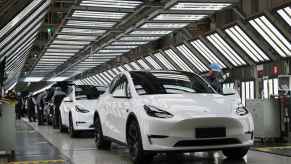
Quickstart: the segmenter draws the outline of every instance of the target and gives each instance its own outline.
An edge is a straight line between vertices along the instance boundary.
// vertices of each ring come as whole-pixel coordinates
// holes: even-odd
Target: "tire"
[[[69,128],[68,129],[69,135],[71,138],[75,138],[77,135],[78,134],[77,131],[75,131],[73,124],[72,117],[70,113],[69,120]]]
[[[140,130],[137,120],[133,119],[128,124],[126,135],[127,137],[127,144],[129,149],[129,153],[130,157],[134,164],[146,164],[151,162],[152,161],[155,154],[146,152],[143,149],[142,140]]]
[[[54,129],[59,129],[58,123],[60,123],[56,120],[58,119],[56,118],[60,116],[57,116],[55,109],[56,110],[55,108],[52,119],[52,124]]]
[[[241,159],[248,153],[249,147],[243,147],[241,148],[237,148],[227,149],[222,151],[225,156],[229,159]]]
[[[101,123],[99,117],[97,116],[94,121],[94,135],[95,139],[96,147],[101,150],[109,150],[111,147],[111,142],[103,138],[105,137],[103,135]]]
[[[67,128],[63,125],[61,115],[60,116],[59,121],[60,131],[61,133],[65,133],[67,130]]]

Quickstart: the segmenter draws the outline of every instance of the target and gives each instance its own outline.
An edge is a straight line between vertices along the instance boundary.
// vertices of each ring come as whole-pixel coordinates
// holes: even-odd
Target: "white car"
[[[241,158],[246,155],[250,146],[253,145],[254,139],[253,132],[254,128],[252,116],[242,104],[240,98],[233,89],[225,89],[224,95],[219,94],[202,78],[199,75],[191,73],[174,71],[133,71],[122,73],[115,77],[106,93],[100,97],[94,116],[96,147],[103,149],[109,149],[112,141],[120,143],[128,146],[130,156],[134,163],[141,163],[152,159],[155,154],[159,152],[186,152],[216,150],[222,150],[225,156],[232,158]]]
[[[68,130],[69,133],[71,137],[77,136],[78,132],[83,131],[94,130],[93,117],[94,111],[96,110],[95,105],[96,107],[97,100],[101,92],[97,90],[95,86],[83,85],[73,85],[69,87],[71,91],[63,100],[60,106],[60,131],[63,132],[67,130]]]

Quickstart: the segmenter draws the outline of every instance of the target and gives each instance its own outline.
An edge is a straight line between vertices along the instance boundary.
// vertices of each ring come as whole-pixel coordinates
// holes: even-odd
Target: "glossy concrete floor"
[[[32,124],[33,128],[38,132],[61,152],[61,154],[65,156],[71,160],[75,164],[131,164],[131,163],[128,157],[128,150],[124,147],[114,144],[112,145],[112,149],[109,151],[104,151],[96,150],[93,138],[84,137],[85,135],[78,138],[70,138],[66,133],[61,133],[57,130],[53,129],[48,126],[37,126],[36,124]],[[249,151],[246,157],[242,160],[237,160],[233,161],[225,159],[223,155],[219,152],[203,153],[181,154],[168,156],[163,154],[156,156],[152,164],[291,164],[291,158],[282,156],[274,155],[271,154],[253,151]]]
[[[69,164],[71,163],[69,159],[64,156],[55,146],[48,142],[46,138],[43,137],[39,132],[35,130],[25,122],[17,120],[16,125],[16,145],[15,158],[12,162],[23,162],[25,161],[26,163],[30,161],[39,162],[64,163]]]

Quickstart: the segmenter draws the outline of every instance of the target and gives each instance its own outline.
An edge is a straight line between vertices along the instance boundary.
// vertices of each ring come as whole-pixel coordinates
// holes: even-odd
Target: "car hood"
[[[185,115],[205,114],[229,114],[233,113],[235,108],[241,103],[240,98],[238,95],[225,96],[217,94],[169,94],[165,95],[150,95],[140,96],[144,100],[143,104],[152,105],[161,109],[169,112],[173,114]]]
[[[79,106],[85,109],[92,111],[94,111],[97,103],[97,99],[89,99],[91,100],[85,99],[81,99],[83,100],[77,100],[75,101],[75,105]]]

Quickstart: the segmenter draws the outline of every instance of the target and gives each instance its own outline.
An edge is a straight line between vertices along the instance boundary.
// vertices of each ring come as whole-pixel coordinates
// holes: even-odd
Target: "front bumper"
[[[94,130],[93,118],[93,114],[91,113],[77,113],[79,114],[75,117],[74,124],[74,129],[78,131],[81,131]]]
[[[75,124],[75,130],[79,130],[80,131],[85,130],[83,131],[88,130],[94,130],[94,125],[90,122],[80,121],[76,121]]]
[[[181,120],[175,119],[158,119],[152,118],[146,121],[147,123],[144,122],[145,127],[142,131],[143,135],[143,146],[145,150],[150,151],[187,151],[220,150],[229,148],[240,147],[247,147],[253,145],[253,127],[252,123],[247,116],[238,118],[234,117],[219,116],[215,115],[216,116],[208,116],[186,119]],[[196,138],[195,129],[198,128],[212,128],[215,127],[226,127],[226,137],[206,138]]]

